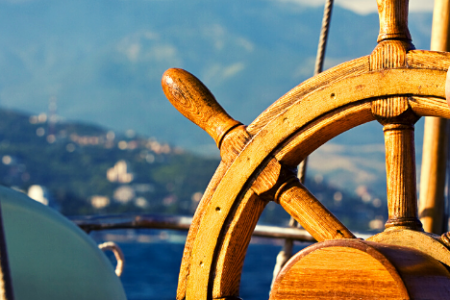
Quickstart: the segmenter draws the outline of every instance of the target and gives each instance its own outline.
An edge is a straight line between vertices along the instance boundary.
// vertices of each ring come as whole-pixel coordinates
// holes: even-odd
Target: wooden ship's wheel
[[[268,108],[250,125],[245,126],[230,117],[220,106],[209,91],[197,78],[182,69],[169,69],[163,76],[162,83],[165,94],[179,111],[210,134],[220,149],[222,161],[212,179],[195,214],[187,239],[181,268],[177,295],[177,299],[239,299],[239,286],[244,257],[254,228],[264,208],[269,201],[274,201],[280,205],[292,216],[319,242],[301,251],[289,260],[276,279],[269,299],[450,299],[450,255],[445,238],[423,232],[417,213],[417,207],[414,138],[414,124],[421,116],[434,116],[450,118],[450,110],[446,104],[444,86],[450,59],[450,53],[414,50],[408,28],[408,0],[378,0],[380,27],[377,46],[370,55],[342,64],[308,80],[294,88]],[[354,127],[373,120],[380,122],[383,126],[386,150],[388,209],[389,214],[385,231],[365,241],[358,239],[297,180],[295,168],[304,158],[330,139]]]

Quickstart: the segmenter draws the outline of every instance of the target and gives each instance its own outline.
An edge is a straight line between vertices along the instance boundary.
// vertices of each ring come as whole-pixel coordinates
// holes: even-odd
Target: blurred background
[[[254,0],[250,1],[172,0],[0,0],[0,184],[12,187],[68,216],[131,213],[145,213],[192,216],[207,184],[219,162],[219,154],[212,139],[176,111],[164,97],[160,84],[162,73],[170,67],[184,68],[202,80],[232,117],[247,125],[272,103],[295,86],[312,76],[322,20],[324,0]],[[371,123],[354,129],[330,141],[311,156],[305,185],[351,229],[364,232],[381,230],[387,217],[383,134],[381,124]],[[376,44],[379,26],[375,0],[335,0],[325,64],[326,69],[348,60],[370,54]],[[111,232],[106,238],[125,243],[125,248],[136,249],[133,243],[171,242],[177,257],[170,275],[170,287],[157,292],[132,277],[123,281],[130,299],[145,299],[154,292],[161,300],[166,292],[174,296],[184,234],[131,232]],[[414,45],[419,49],[429,49],[433,1],[410,0],[410,28]],[[286,225],[289,217],[277,207],[269,205],[260,221],[265,224]],[[423,120],[416,126],[417,164],[421,162]]]

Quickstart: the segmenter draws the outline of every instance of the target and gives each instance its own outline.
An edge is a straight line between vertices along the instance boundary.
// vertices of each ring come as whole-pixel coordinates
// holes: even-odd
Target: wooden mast
[[[420,182],[420,195],[419,216],[425,231],[437,234],[441,234],[445,228],[443,223],[444,201],[444,194],[448,145],[448,120],[437,117],[426,117],[425,120],[423,150],[421,175]],[[448,34],[450,23],[449,15],[450,9],[450,0],[435,0],[432,29],[431,50],[438,51],[450,51]]]

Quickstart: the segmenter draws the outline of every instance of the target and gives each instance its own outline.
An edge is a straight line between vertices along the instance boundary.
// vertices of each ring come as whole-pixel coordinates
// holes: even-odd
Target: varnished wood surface
[[[425,117],[423,149],[420,183],[419,210],[419,216],[425,231],[437,234],[441,234],[444,227],[444,195],[446,171],[446,166],[443,162],[447,160],[449,124],[447,119],[433,117]],[[448,33],[450,23],[450,2],[446,0],[435,0],[434,7],[430,50],[438,51],[450,51],[450,40]]]
[[[421,230],[422,226],[418,219],[417,211],[414,131],[414,124],[419,118],[410,107],[407,96],[388,96],[372,101],[372,112],[375,117],[383,126],[385,143],[387,186],[388,220],[386,224],[386,229],[405,228]],[[406,68],[407,52],[413,48],[407,27],[407,2],[383,0],[379,2],[380,28],[379,43],[370,56],[370,69],[374,71],[388,69]],[[398,40],[390,40],[394,37]]]
[[[446,170],[446,164],[448,152],[448,131],[449,124],[447,119],[435,117],[426,117],[424,129],[423,150],[420,182],[419,211],[419,217],[425,231],[437,234],[442,233],[443,229],[445,204],[444,201]]]
[[[444,67],[437,64],[433,61],[434,54],[420,52],[416,61],[423,62],[425,55],[435,64],[432,69],[411,70],[407,69],[387,70],[380,72],[368,72],[359,76],[351,77],[344,77],[335,83],[330,83],[308,94],[300,101],[293,98],[289,109],[274,117],[249,143],[229,167],[227,172],[216,186],[209,207],[221,205],[223,215],[228,215],[235,200],[251,175],[262,162],[267,153],[271,153],[276,148],[280,148],[273,153],[282,153],[284,143],[290,144],[291,149],[299,149],[302,145],[306,150],[302,151],[309,153],[313,151],[317,145],[307,145],[298,140],[297,144],[293,145],[293,132],[299,135],[312,121],[330,113],[339,107],[343,107],[341,115],[345,116],[345,107],[351,111],[355,107],[352,103],[357,103],[365,99],[386,95],[404,94],[423,96],[433,95],[440,98],[413,98],[407,100],[415,102],[411,106],[416,113],[430,113],[440,115],[449,115],[449,109],[442,105],[443,92],[443,83],[445,76]],[[197,266],[190,269],[190,276],[185,280],[192,280],[192,288],[185,294],[191,299],[206,299],[209,274],[215,273],[212,263],[218,239],[222,230],[225,218],[214,216],[215,211],[206,207],[189,257],[191,259],[190,266]],[[362,114],[362,119],[351,120],[352,126],[374,119],[369,114]],[[330,136],[334,136],[340,133],[341,128],[330,129]],[[199,245],[205,240],[212,240],[207,249]],[[347,93],[334,93],[334,98],[330,100],[330,95],[339,90]],[[391,82],[396,82],[403,87],[392,86]],[[196,267],[202,262],[202,270]],[[286,152],[282,157],[290,157]],[[412,83],[420,81],[420,85]],[[321,128],[315,128],[318,133]],[[322,99],[328,99],[325,103]]]
[[[298,101],[310,93],[315,91],[316,87],[326,82],[330,83],[342,80],[346,78],[357,76],[368,72],[369,64],[369,56],[365,56],[345,63],[337,66],[307,80],[287,93],[271,105],[262,113],[248,126],[247,130],[253,135],[258,132],[272,120],[291,106],[296,101]],[[406,57],[406,65],[412,69],[426,69],[443,71],[447,71],[450,61],[450,57],[447,53],[441,52],[434,52],[422,50],[410,50]],[[444,87],[442,84],[442,92],[444,92]],[[435,82],[440,81],[437,78]]]
[[[182,69],[173,68],[168,70],[163,74],[162,81],[163,90],[166,96],[176,109],[191,121],[203,129],[213,138],[221,153],[222,161],[226,164],[230,164],[245,146],[251,138],[244,125],[230,117],[227,112],[223,109],[209,90],[200,80],[190,73]]]
[[[192,255],[192,251],[197,234],[200,224],[201,219],[206,211],[206,208],[210,203],[211,198],[218,184],[226,172],[228,167],[222,162],[221,162],[214,174],[197,208],[190,226],[188,234],[186,240],[179,275],[177,290],[177,299],[180,300],[185,299],[186,295],[187,281],[191,266]]]
[[[253,137],[249,134],[244,125],[241,125],[236,127],[232,130],[227,133],[224,137],[220,149],[220,154],[223,162],[229,165],[242,150],[251,139]]]
[[[208,89],[194,76],[188,72],[180,69],[169,69],[163,76],[162,83],[164,92],[170,101],[183,115],[209,133],[220,149],[223,163],[214,176],[210,186],[214,186],[215,179],[219,178],[226,165],[232,162],[251,138],[245,127],[230,117],[217,102]],[[217,260],[217,268],[230,270],[229,272],[216,274],[213,294],[224,295],[234,295],[238,293],[239,277],[233,276],[236,272],[240,272],[252,232],[266,203],[258,198],[254,193],[250,192],[242,201],[250,207],[242,213],[238,210],[239,217],[229,225],[230,236],[238,235],[240,239],[227,240],[226,237],[222,242],[225,248]],[[203,214],[203,207],[208,206],[208,201],[213,189],[207,189],[195,216],[187,239],[180,273],[178,291],[178,298],[183,298],[188,287],[186,279],[189,273],[193,237],[196,235],[198,223]],[[219,214],[222,209],[218,205],[215,209]]]
[[[288,168],[296,165],[307,155],[329,139],[353,127],[374,119],[379,121],[390,131],[401,130],[400,134],[387,137],[387,143],[403,149],[397,157],[389,158],[395,166],[395,171],[388,179],[407,176],[396,180],[392,189],[401,192],[390,192],[391,207],[401,207],[390,211],[394,219],[408,219],[415,209],[411,206],[413,189],[402,189],[402,185],[408,185],[414,175],[401,165],[410,163],[409,158],[413,156],[413,148],[402,145],[411,143],[411,134],[400,126],[412,126],[418,116],[429,115],[449,117],[450,111],[443,101],[445,74],[450,61],[450,56],[446,53],[415,51],[411,45],[407,24],[407,0],[378,0],[380,16],[380,43],[371,55],[338,66],[313,78],[293,89],[271,106],[246,128],[215,107],[210,110],[211,96],[197,81],[181,80],[176,86],[201,89],[192,95],[183,92],[180,98],[176,88],[170,91],[169,97],[179,98],[183,101],[192,98],[194,105],[183,103],[182,110],[192,112],[207,106],[208,113],[188,113],[193,121],[209,132],[221,149],[223,163],[210,184],[196,215],[195,224],[189,235],[182,266],[177,299],[237,298],[242,259],[248,243],[248,230],[252,230],[257,218],[251,216],[254,211],[258,217],[266,201],[272,198],[281,203],[292,214],[302,218],[302,201],[313,198],[300,186],[279,184],[279,176],[264,176],[273,161]],[[323,231],[330,233],[338,226],[331,221],[321,219],[324,225],[332,224],[332,229]],[[426,273],[423,267],[405,271],[407,277],[417,270]],[[230,150],[223,153],[222,146],[228,140]],[[422,298],[434,292],[424,287]],[[424,280],[431,287],[440,280]],[[215,115],[214,111],[219,111],[220,118],[202,116]],[[322,226],[314,224],[310,230],[315,231]],[[400,196],[407,200],[396,201],[394,196]],[[322,233],[318,233],[319,238],[328,238]],[[401,263],[393,269],[402,270]],[[383,257],[390,257],[387,251]],[[405,284],[409,279],[403,278]],[[308,208],[315,206],[309,203]]]
[[[418,219],[417,210],[415,161],[414,140],[414,129],[413,125],[395,124],[384,125],[386,156],[387,187],[388,203],[388,220],[386,224],[386,228],[393,228],[400,227],[421,230],[422,226]]]
[[[193,75],[182,69],[173,68],[168,70],[163,74],[162,81],[163,90],[166,96],[173,105],[186,117],[207,132],[215,141],[219,149],[221,147],[222,140],[228,131],[241,124],[241,123],[231,118],[226,112],[218,103],[213,95],[203,83]]]
[[[434,5],[432,25],[431,40],[430,50],[435,51],[448,51],[450,48],[449,30],[450,24],[450,5],[449,1],[445,0],[434,0]]]
[[[296,175],[296,171],[280,164],[274,157],[269,162],[253,183],[251,189],[262,198],[266,198],[274,201],[278,203],[305,229],[319,242],[330,239],[355,238],[353,234],[325,207],[302,185]]]
[[[270,158],[269,153],[273,153],[281,163],[289,165],[303,158],[291,154],[297,152],[310,153],[329,138],[357,125],[373,119],[364,103],[369,99],[401,95],[409,95],[408,102],[414,112],[419,115],[429,114],[443,116],[449,116],[449,110],[442,105],[445,63],[450,60],[447,54],[418,51],[411,51],[406,55],[404,67],[385,70],[371,70],[369,56],[337,67],[329,72],[322,73],[320,78],[315,78],[294,89],[268,109],[251,125],[243,133],[235,134],[240,137],[245,135],[241,144],[234,153],[239,155],[225,163],[220,172],[208,188],[210,192],[200,206],[192,233],[187,244],[180,278],[179,299],[187,295],[193,299],[205,298],[210,274],[215,273],[213,264],[215,250],[222,242],[221,234],[225,237],[228,233],[224,228],[225,221],[231,212],[239,208],[238,200],[242,189],[248,189],[251,185],[244,186],[255,178],[258,167],[264,165],[263,161]],[[315,132],[326,133],[324,138],[319,138],[320,142],[309,145],[304,144],[295,137]],[[345,126],[333,128],[325,119],[337,111],[335,119]],[[218,144],[227,139],[223,137],[228,129],[212,132],[211,136],[219,137]],[[207,248],[200,246],[201,240],[213,240]],[[192,288],[186,293],[185,284],[180,282],[192,281]],[[221,214],[218,218],[214,207],[220,207]],[[219,124],[229,122],[230,118],[226,117]],[[234,144],[237,138],[230,138],[230,143]],[[197,270],[201,263],[202,271]],[[223,290],[235,290],[235,287]],[[355,114],[357,110],[363,114]],[[239,239],[233,236],[229,239]]]
[[[427,254],[450,268],[450,250],[442,242],[440,236],[418,231],[401,229],[397,230],[385,231],[367,239],[371,241],[387,244],[408,247],[413,248]]]
[[[450,111],[447,104],[445,99],[438,98],[434,97],[426,97],[414,96],[409,98],[409,103],[414,112],[418,115],[423,116],[434,116],[444,118],[450,118]]]
[[[404,40],[410,41],[411,39],[410,33],[408,27],[408,10],[409,0],[377,0],[380,23],[380,30],[377,42],[393,39]]]
[[[251,235],[267,202],[259,199],[255,193],[249,190],[240,202],[240,204],[233,213],[233,217],[227,225],[227,235],[222,236],[221,249],[217,258],[215,268],[219,270],[226,270],[226,272],[215,272],[213,279],[213,288],[212,292],[213,298],[219,298],[225,296],[239,296],[240,276],[234,276],[241,273],[246,252],[251,239]],[[239,237],[237,239],[233,237]]]
[[[296,181],[283,191],[278,200],[281,206],[292,216],[319,242],[326,240],[333,239],[356,238],[353,234],[300,183],[299,181]]]
[[[333,240],[311,246],[303,250],[294,256],[282,270],[277,278],[270,296],[270,300],[289,299],[429,299],[448,299],[450,295],[450,274],[440,263],[429,256],[411,248],[401,247],[357,240]]]
[[[367,101],[362,102],[343,107],[326,114],[316,119],[307,125],[297,134],[287,140],[281,148],[275,155],[276,159],[283,162],[288,165],[295,165],[301,159],[308,156],[314,150],[318,148],[326,142],[337,135],[336,128],[340,128],[344,132],[352,128],[370,121],[374,120],[371,110],[371,103]],[[304,145],[310,145],[306,148]]]
[[[294,102],[299,100],[315,90],[316,87],[326,81],[333,82],[368,72],[367,71],[368,56],[364,57],[347,62],[345,67],[339,65],[325,72],[323,72],[307,80],[301,84],[295,87],[271,105],[263,112],[248,126],[247,130],[253,135],[257,133],[278,115],[280,114],[290,107]]]

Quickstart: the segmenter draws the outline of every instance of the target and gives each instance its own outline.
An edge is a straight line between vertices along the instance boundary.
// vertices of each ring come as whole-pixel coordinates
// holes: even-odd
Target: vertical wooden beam
[[[431,42],[431,50],[436,51],[448,51],[450,43],[448,38],[449,24],[449,17],[450,1],[446,0],[435,0],[435,3],[433,15],[432,33]]]
[[[445,230],[444,225],[443,214],[445,206],[444,201],[444,195],[448,146],[448,120],[436,117],[425,117],[423,152],[420,185],[420,194],[419,215],[425,231],[440,234]],[[450,0],[435,0],[432,29],[431,50],[438,51],[450,51],[448,33],[450,24],[449,20],[450,4]]]

